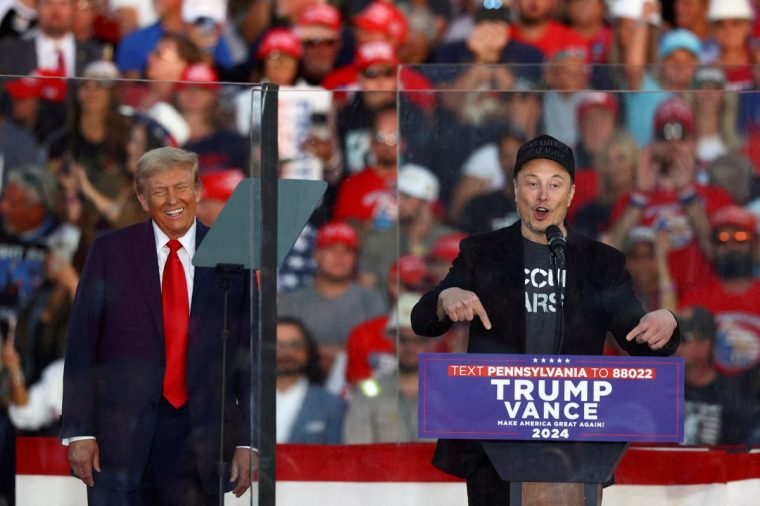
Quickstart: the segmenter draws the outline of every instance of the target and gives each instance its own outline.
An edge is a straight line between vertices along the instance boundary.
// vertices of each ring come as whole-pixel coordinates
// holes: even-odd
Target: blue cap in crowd
[[[682,29],[675,29],[666,33],[662,38],[660,42],[659,53],[659,59],[665,58],[677,49],[684,49],[690,52],[699,58],[701,51],[701,42],[698,37],[688,30]]]

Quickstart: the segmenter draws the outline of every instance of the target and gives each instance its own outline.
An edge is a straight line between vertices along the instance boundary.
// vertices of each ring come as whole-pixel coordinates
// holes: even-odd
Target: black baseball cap
[[[717,333],[717,326],[714,318],[711,312],[704,307],[700,306],[691,306],[680,311],[678,320],[680,333],[683,341],[688,342],[695,340],[707,340],[714,341]]]
[[[520,147],[517,154],[514,170],[514,177],[516,178],[523,165],[529,161],[536,159],[546,159],[551,160],[561,165],[569,174],[573,183],[575,179],[575,164],[574,155],[572,149],[564,143],[549,135],[544,134],[533,139],[527,142]]]

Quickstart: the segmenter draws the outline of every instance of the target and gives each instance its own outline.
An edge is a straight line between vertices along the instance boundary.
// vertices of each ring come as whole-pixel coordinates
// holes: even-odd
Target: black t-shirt
[[[751,425],[752,409],[757,394],[753,390],[753,374],[744,374],[733,376],[724,376],[719,374],[711,384],[701,387],[685,384],[684,419],[684,444],[694,445],[715,444],[741,444],[747,442]]]
[[[550,250],[547,245],[536,243],[524,238],[523,240],[524,256],[526,329],[526,354],[553,354],[554,341],[557,313],[560,308],[557,303],[556,284],[556,274],[552,267]],[[563,269],[560,275],[564,287],[565,279],[565,270]]]

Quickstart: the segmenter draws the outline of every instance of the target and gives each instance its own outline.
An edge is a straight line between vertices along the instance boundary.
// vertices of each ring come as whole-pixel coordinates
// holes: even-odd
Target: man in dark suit
[[[87,64],[103,57],[103,48],[97,42],[77,42],[73,33],[73,23],[76,0],[39,0],[37,8],[38,12],[38,29],[30,32],[21,38],[6,37],[0,41],[0,74],[19,75],[28,75],[31,71],[41,68],[58,71],[60,75],[67,77],[80,76]]]
[[[580,234],[565,224],[565,217],[575,191],[574,179],[575,167],[572,149],[554,138],[544,135],[527,142],[518,151],[514,172],[515,197],[520,220],[511,226],[465,239],[460,243],[460,252],[447,276],[418,302],[412,313],[413,329],[419,335],[434,336],[445,333],[455,321],[470,321],[468,353],[484,353],[590,355],[601,355],[608,330],[626,351],[633,354],[671,355],[678,346],[677,320],[668,310],[658,310],[646,314],[634,294],[630,276],[625,269],[623,253]],[[469,505],[509,504],[509,486],[499,477],[478,440],[439,440],[433,464],[447,472],[467,479]],[[545,232],[550,225],[557,225],[566,239],[566,269],[557,276],[551,265],[551,256]],[[562,311],[564,338],[555,350],[555,333],[558,310]],[[565,289],[563,303],[558,304],[556,279],[562,280]]]
[[[180,149],[165,147],[147,152],[137,164],[136,183],[138,198],[152,220],[97,237],[91,249],[81,277],[71,317],[64,368],[64,394],[61,437],[69,440],[69,460],[74,474],[87,484],[90,505],[213,504],[218,500],[216,462],[219,451],[219,425],[221,362],[222,297],[221,274],[212,269],[191,266],[192,256],[208,229],[196,220],[195,209],[201,195],[197,155]],[[224,454],[226,463],[232,459],[227,479],[236,483],[234,491],[239,497],[247,490],[251,479],[250,418],[251,373],[249,365],[249,276],[232,274],[229,289],[229,327]]]

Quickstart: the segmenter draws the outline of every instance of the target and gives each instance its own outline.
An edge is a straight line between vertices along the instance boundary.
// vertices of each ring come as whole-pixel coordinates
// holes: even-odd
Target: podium
[[[451,440],[449,445],[438,449],[436,456],[438,465],[446,471],[464,477],[479,460],[467,460],[468,455],[489,459],[501,479],[509,483],[510,506],[593,506],[601,504],[601,485],[610,482],[629,442],[680,442],[683,438],[683,359],[678,357],[656,357],[421,353],[420,358],[419,437]],[[471,440],[476,446],[469,444],[456,440]]]
[[[482,446],[486,454],[502,479],[510,482],[510,506],[517,506],[600,506],[602,499],[602,484],[611,480],[615,469],[625,453],[627,443],[614,442],[608,443],[520,441],[482,441]]]

